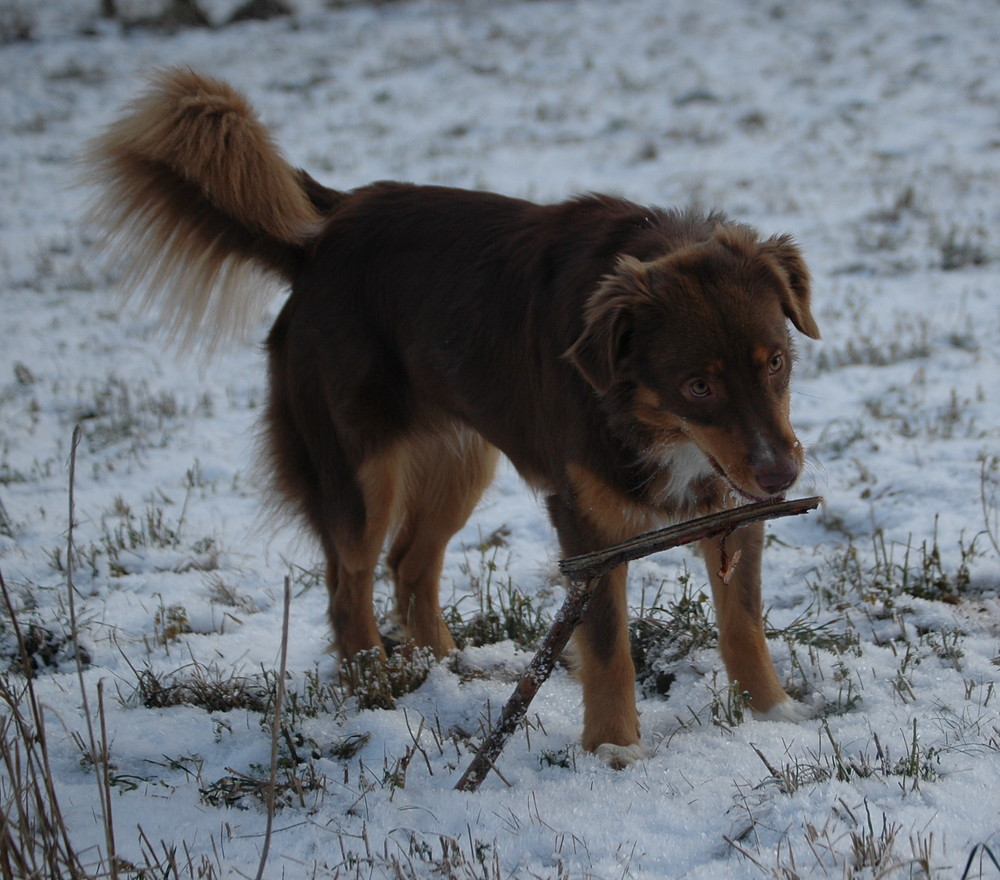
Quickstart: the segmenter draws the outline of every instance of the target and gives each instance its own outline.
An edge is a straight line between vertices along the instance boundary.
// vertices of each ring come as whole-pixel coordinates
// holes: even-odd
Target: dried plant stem
[[[981,463],[980,480],[980,501],[984,524],[984,530],[996,553],[1000,556],[1000,541],[998,537],[996,525],[996,510],[991,511],[991,507],[995,507],[996,496],[991,497],[987,487],[989,479],[989,472],[991,463],[995,466],[1000,459],[996,457],[984,456]],[[0,519],[2,519],[2,506],[0,506]]]
[[[100,745],[100,769],[98,773],[98,780],[104,813],[105,831],[110,867],[111,878],[118,878],[118,862],[113,822],[109,760],[109,753],[106,718],[104,704],[104,683],[101,679],[97,684],[98,710],[101,736]]]
[[[107,740],[103,737],[100,750],[95,736],[86,686],[84,681],[75,604],[76,589],[73,579],[74,555],[75,499],[75,481],[77,453],[81,437],[81,427],[78,423],[73,430],[69,463],[68,516],[66,575],[71,636],[83,710],[86,721],[90,754],[96,777],[102,813],[110,875],[115,880],[118,876],[118,863],[115,841],[110,791]],[[104,730],[102,690],[99,686],[99,697],[102,726]]]
[[[54,779],[49,760],[43,711],[34,689],[34,672],[14,605],[0,570],[0,588],[20,653],[31,717],[30,723],[19,710],[20,695],[10,692],[6,679],[0,677],[0,696],[9,710],[17,734],[12,739],[13,749],[7,748],[8,740],[4,735],[3,762],[13,786],[17,812],[0,812],[2,831],[0,851],[0,869],[12,876],[66,876],[70,878],[84,877],[85,873],[78,859],[60,810],[54,787]],[[38,867],[33,855],[33,846],[25,845],[32,840],[42,842],[45,872]],[[14,821],[19,839],[14,841]],[[23,762],[20,756],[21,747],[24,751]]]
[[[272,834],[277,784],[278,747],[281,730],[281,716],[285,694],[285,682],[287,663],[291,593],[291,579],[286,575],[284,582],[282,629],[278,678],[276,685],[271,735],[270,776],[267,800],[267,817],[263,848],[261,854],[256,880],[262,880],[268,857]]]
[[[503,708],[498,722],[486,737],[479,750],[454,789],[464,791],[475,791],[491,769],[511,736],[523,719],[533,698],[551,673],[557,660],[586,612],[591,594],[604,574],[626,562],[668,549],[708,538],[727,535],[739,527],[761,520],[800,514],[816,508],[822,502],[822,498],[812,497],[794,501],[761,502],[714,514],[642,535],[600,551],[570,558],[559,562],[560,571],[570,579],[568,594],[541,646]]]

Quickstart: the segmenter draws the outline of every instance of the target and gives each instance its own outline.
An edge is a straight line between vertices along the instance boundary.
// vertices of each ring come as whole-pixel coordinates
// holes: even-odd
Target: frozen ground
[[[274,681],[286,573],[294,583],[288,668],[301,711],[289,712],[282,747],[289,804],[276,817],[266,877],[615,877],[1000,876],[988,853],[1000,854],[1000,554],[997,549],[1000,436],[1000,7],[992,0],[569,2],[403,2],[328,10],[313,0],[296,17],[166,35],[97,21],[94,1],[0,2],[0,32],[19,16],[34,23],[33,39],[0,45],[0,567],[24,625],[52,634],[36,684],[46,715],[55,791],[81,857],[95,868],[107,848],[95,781],[80,745],[87,729],[70,648],[65,569],[71,431],[82,424],[75,489],[76,602],[91,714],[103,681],[117,851],[133,864],[162,863],[175,846],[182,876],[253,876],[263,842],[265,812],[254,795],[271,743],[256,709],[147,708],[150,680]],[[464,651],[459,667],[439,667],[393,710],[363,710],[334,693],[315,549],[262,520],[251,462],[264,376],[258,336],[205,363],[167,351],[149,315],[123,309],[80,221],[86,193],[71,187],[77,151],[140,86],[151,67],[185,63],[232,81],[248,93],[292,161],[342,189],[383,177],[486,188],[545,201],[597,189],[652,203],[715,206],[768,232],[794,232],[811,262],[823,342],[800,345],[794,418],[812,457],[800,494],[824,494],[825,511],[772,525],[765,592],[779,673],[816,716],[799,726],[733,721],[715,649],[701,644],[669,663],[673,687],[640,701],[652,758],[625,772],[613,772],[579,749],[579,689],[559,670],[532,706],[530,729],[510,742],[495,775],[474,795],[452,792],[483,714],[503,702],[526,655],[509,642]],[[549,614],[559,600],[554,542],[540,506],[508,468],[450,550],[442,593],[466,616],[513,584]],[[704,612],[700,562],[676,552],[633,567],[632,604]],[[0,638],[9,659],[14,641],[5,611]],[[5,809],[10,808],[11,764],[0,773]],[[236,3],[207,3],[220,23]],[[136,16],[156,2],[120,4]]]

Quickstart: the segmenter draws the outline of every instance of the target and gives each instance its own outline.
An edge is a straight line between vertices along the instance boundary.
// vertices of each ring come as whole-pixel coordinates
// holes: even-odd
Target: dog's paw
[[[649,748],[640,743],[624,746],[609,743],[605,743],[598,746],[594,751],[595,756],[610,768],[617,770],[625,769],[650,756]]]
[[[760,720],[796,723],[800,723],[808,719],[811,714],[806,706],[792,699],[787,699],[776,704],[765,712],[754,712],[754,717]]]

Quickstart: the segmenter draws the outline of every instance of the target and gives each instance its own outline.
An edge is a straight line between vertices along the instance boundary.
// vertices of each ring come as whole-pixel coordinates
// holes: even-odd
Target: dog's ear
[[[800,332],[813,339],[820,339],[820,330],[810,311],[811,287],[810,275],[800,251],[790,235],[781,235],[772,237],[760,245],[760,252],[771,261],[785,283],[786,290],[782,298],[782,307],[787,317]]]
[[[648,268],[636,258],[622,255],[619,259],[614,271],[603,279],[601,284],[591,295],[587,303],[584,316],[584,328],[580,336],[564,355],[576,367],[591,386],[599,393],[606,393],[619,377],[622,363],[629,351],[635,309],[638,304],[651,298]]]

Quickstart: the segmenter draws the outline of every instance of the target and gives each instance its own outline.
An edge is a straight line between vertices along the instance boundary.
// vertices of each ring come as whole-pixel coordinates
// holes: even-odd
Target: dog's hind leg
[[[322,548],[327,562],[328,616],[333,632],[333,646],[345,661],[373,649],[377,659],[386,657],[373,610],[373,586],[378,559],[400,506],[407,441],[404,419],[390,406],[393,375],[384,375],[371,365],[360,378],[328,353],[340,351],[347,338],[354,338],[366,351],[373,347],[358,331],[318,344],[316,335],[307,330],[322,319],[292,299],[282,312],[268,337],[270,386],[261,447],[272,481],[275,501],[303,519]],[[347,333],[341,321],[324,318]]]
[[[311,401],[314,397],[290,395],[275,379],[276,369],[272,369],[272,389],[265,421],[264,450],[272,477],[275,501],[299,514],[322,547],[326,560],[326,580],[328,591],[328,616],[334,636],[333,646],[345,660],[370,649],[383,652],[372,605],[372,591],[376,564],[393,515],[398,480],[398,455],[390,446],[357,467],[353,466],[323,408],[303,406],[302,400]]]
[[[361,527],[333,526],[323,542],[327,557],[327,584],[329,592],[328,616],[334,633],[335,646],[343,659],[350,659],[360,652],[372,649],[379,655],[385,656],[373,609],[373,591],[375,572],[382,547],[393,521],[400,483],[400,451],[398,446],[373,456],[362,464],[357,474],[364,514]]]
[[[464,524],[492,479],[497,459],[496,449],[471,431],[456,429],[446,433],[422,436],[407,443],[402,468],[404,484],[400,525],[387,557],[396,584],[396,614],[408,637],[418,646],[431,648],[440,659],[456,646],[441,613],[438,595],[440,574],[448,541]]]

